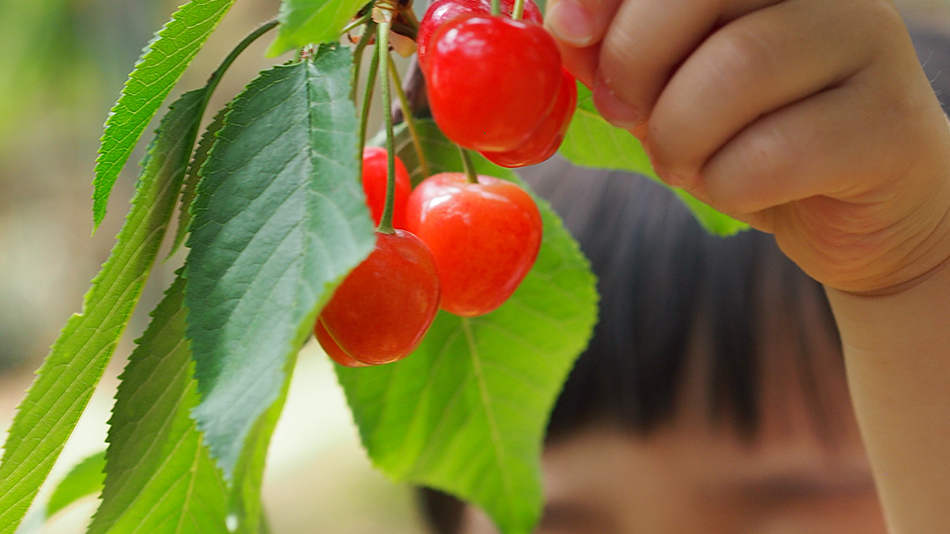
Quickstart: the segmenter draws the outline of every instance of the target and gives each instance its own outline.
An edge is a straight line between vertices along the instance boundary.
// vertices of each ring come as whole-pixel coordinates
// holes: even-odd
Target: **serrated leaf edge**
[[[154,109],[145,120],[126,135],[117,139],[113,148],[105,149],[106,142],[112,138],[111,133],[121,125],[115,122],[115,117],[119,116],[127,99],[136,95],[131,92],[131,84],[136,81],[135,76],[156,52],[154,45],[166,37],[176,23],[186,24],[179,19],[194,6],[200,7],[197,0],[192,0],[179,7],[145,46],[132,71],[124,83],[119,98],[111,108],[107,117],[103,134],[100,138],[100,146],[96,160],[93,200],[94,231],[106,216],[106,205],[112,188],[134,147],[147,125],[184,71],[186,67],[200,50],[204,43],[236,0],[224,0],[216,21],[212,23],[208,30],[192,43],[200,43],[193,51],[187,54],[179,64],[165,71],[167,73],[184,64],[180,72],[167,84],[167,88],[147,100],[139,109],[146,109],[154,105]],[[104,162],[105,155],[120,146],[129,138],[133,139],[114,162]]]

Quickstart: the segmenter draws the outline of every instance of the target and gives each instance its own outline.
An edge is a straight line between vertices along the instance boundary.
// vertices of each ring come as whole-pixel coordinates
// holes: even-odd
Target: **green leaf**
[[[61,510],[82,498],[97,494],[103,487],[105,459],[105,450],[88,457],[76,465],[56,487],[48,500],[46,507],[46,516],[51,517]]]
[[[302,47],[308,44],[320,44],[338,41],[341,31],[368,0],[282,0],[279,17],[281,23],[277,36],[268,51],[268,55],[275,56],[293,49]]]
[[[38,534],[42,532],[46,521],[57,513],[83,498],[96,495],[102,490],[104,475],[103,469],[105,465],[105,451],[101,451],[86,458],[79,463],[57,484],[47,502],[40,506],[32,508],[15,533],[20,534]]]
[[[256,422],[249,433],[244,449],[235,467],[234,480],[230,494],[230,503],[229,508],[232,512],[231,521],[237,522],[228,526],[237,534],[257,534],[269,531],[269,525],[262,506],[261,494],[265,465],[269,444],[286,400],[296,361],[296,352],[289,357],[284,370],[285,380],[277,399]]]
[[[594,106],[591,91],[578,82],[578,102],[576,112],[559,152],[574,164],[586,167],[623,170],[640,174],[661,183],[654,171],[648,157],[639,141],[626,130],[612,126],[599,113]],[[726,236],[748,229],[748,225],[719,212],[696,199],[681,189],[673,189],[674,193],[681,198],[699,222],[711,233]]]
[[[194,200],[197,186],[201,176],[201,169],[214,142],[217,134],[223,125],[225,114],[228,108],[224,107],[218,112],[206,129],[199,142],[184,180],[179,211],[179,220],[175,239],[168,255],[169,258],[177,251],[184,242],[189,232],[189,226],[192,219],[191,207]]]
[[[490,314],[475,318],[461,318],[441,311],[419,350],[400,362],[377,367],[352,369],[336,366],[364,444],[375,464],[393,478],[441,488],[481,506],[505,533],[528,534],[539,519],[542,505],[540,456],[548,415],[574,361],[586,346],[596,320],[597,298],[594,277],[576,243],[547,204],[539,199],[544,225],[544,237],[537,263],[508,302]],[[419,123],[426,157],[434,172],[462,169],[457,152],[430,123]],[[475,157],[477,172],[517,181],[515,174]],[[411,170],[417,168],[416,157],[402,135],[400,155]]]
[[[347,48],[337,45],[322,46],[313,59],[264,71],[232,104],[206,162],[195,200],[185,275],[187,282],[185,300],[189,312],[187,333],[192,342],[201,402],[193,413],[217,462],[229,480],[255,422],[276,399],[285,380],[284,366],[311,332],[317,313],[341,279],[367,256],[374,246],[373,227],[358,178],[357,121],[354,103],[349,99],[352,56]]]
[[[93,205],[94,221],[96,228],[105,217],[107,202],[113,185],[143,131],[181,75],[235,0],[192,0],[175,11],[170,20],[147,46],[126,82],[119,99],[113,107],[107,120],[101,142],[95,170]]]
[[[143,164],[144,168],[126,222],[118,235],[116,244],[85,297],[82,312],[70,318],[39,370],[38,375],[19,408],[9,432],[0,469],[0,534],[13,533],[49,472],[83,411],[131,315],[153,263],[176,203],[194,137],[203,90],[185,94],[172,105],[157,131],[157,135]]]
[[[195,423],[190,416],[190,411],[198,402],[189,342],[184,338],[186,313],[183,305],[184,280],[179,276],[152,314],[153,319],[132,353],[121,379],[109,428],[105,485],[100,506],[89,529],[90,534],[127,532],[192,534],[224,532],[226,514],[226,485],[202,443]]]

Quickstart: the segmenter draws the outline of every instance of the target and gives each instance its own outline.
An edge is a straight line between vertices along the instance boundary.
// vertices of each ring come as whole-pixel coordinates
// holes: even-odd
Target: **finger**
[[[855,6],[821,0],[806,0],[779,4],[753,12],[730,23],[714,32],[678,69],[661,94],[651,115],[649,133],[653,162],[662,175],[683,181],[696,176],[707,159],[741,130],[757,118],[843,82],[869,63],[875,52],[872,37],[877,30],[872,19],[860,24],[843,24],[847,17],[856,17]]]
[[[741,132],[712,157],[702,170],[701,188],[705,197],[712,203],[733,211],[753,213],[792,202],[819,196],[857,203],[886,200],[873,197],[889,177],[905,175],[922,149],[909,140],[920,138],[912,132],[924,126],[918,121],[908,121],[903,118],[920,115],[910,110],[919,105],[921,92],[910,89],[889,93],[864,80],[876,75],[865,72],[853,80],[777,111],[761,119]],[[939,138],[944,125],[931,125],[935,138]]]
[[[704,169],[701,185],[706,201],[728,212],[742,212],[741,219],[764,231],[774,233],[781,249],[811,276],[837,287],[851,287],[859,291],[888,286],[880,277],[893,277],[896,272],[905,280],[919,275],[916,258],[932,252],[935,246],[921,243],[921,236],[933,235],[947,216],[946,208],[949,192],[943,171],[937,173],[943,185],[934,187],[934,169],[945,169],[949,135],[943,113],[924,113],[923,108],[940,109],[923,73],[919,77],[894,75],[893,79],[916,79],[918,83],[903,83],[903,89],[889,94],[875,91],[880,78],[869,84],[857,81],[829,90],[770,115],[744,131],[713,157]],[[862,279],[848,273],[862,273]]]
[[[636,126],[647,118],[656,99],[676,68],[717,26],[742,14],[779,1],[775,0],[708,0],[700,2],[696,0],[628,0],[619,7],[602,42],[594,90],[594,101],[607,120],[622,128]]]
[[[586,48],[598,42],[603,38],[610,23],[622,0],[550,0],[547,5],[545,16],[545,25],[555,38],[564,43],[576,48]]]
[[[586,48],[576,48],[562,43],[558,43],[558,47],[560,51],[563,65],[570,73],[588,88],[593,87],[594,75],[596,67],[597,58],[599,54],[599,43]]]

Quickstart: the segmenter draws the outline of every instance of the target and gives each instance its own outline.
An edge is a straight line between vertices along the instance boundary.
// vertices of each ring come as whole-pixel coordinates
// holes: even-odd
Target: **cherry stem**
[[[364,29],[363,33],[354,50],[354,70],[352,78],[350,98],[355,101],[364,49],[368,44],[374,33],[375,23],[370,19]]]
[[[422,174],[422,180],[430,176],[430,170],[422,148],[421,139],[417,130],[411,107],[405,92],[393,59],[391,55],[389,57],[389,68],[392,79],[402,110],[402,115],[410,134],[420,167]]]
[[[491,0],[491,15],[494,16],[499,16],[501,13],[501,9],[500,0]]]
[[[358,138],[359,160],[359,176],[362,177],[362,153],[364,148],[373,93],[377,75],[377,69],[379,61],[379,50],[374,48],[367,80],[360,116],[360,129]]]
[[[462,159],[463,167],[466,177],[466,181],[471,184],[478,184],[477,175],[472,161],[468,151],[460,146],[456,145],[459,151],[461,159]]]
[[[524,10],[525,0],[515,0],[511,18],[514,20],[519,20],[522,18]]]
[[[378,63],[382,100],[386,130],[386,141],[388,156],[387,185],[384,208],[377,231],[386,234],[395,234],[392,224],[395,198],[395,180],[396,174],[393,118],[390,112],[392,105],[392,99],[389,75],[389,45],[388,40],[391,22],[387,20],[379,24],[377,28],[377,48],[374,57]],[[378,60],[382,54],[386,54],[387,59],[382,61]]]

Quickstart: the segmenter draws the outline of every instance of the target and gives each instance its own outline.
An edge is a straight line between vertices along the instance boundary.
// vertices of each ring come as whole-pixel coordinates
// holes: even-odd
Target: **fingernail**
[[[649,133],[649,127],[647,121],[642,121],[634,126],[628,129],[632,135],[642,142],[646,140]]]
[[[549,7],[545,16],[545,25],[556,38],[575,47],[585,47],[591,44],[594,38],[593,33],[594,29],[591,18],[585,9],[573,0],[559,0]]]
[[[693,185],[694,185],[698,177],[671,171],[665,169],[655,168],[655,172],[660,179],[669,186],[675,188],[687,189]]]
[[[640,126],[643,121],[643,117],[635,107],[620,100],[618,96],[606,84],[601,81],[597,81],[592,92],[593,101],[600,114],[609,122],[613,125],[621,128],[630,129],[635,129]]]
[[[669,186],[675,188],[683,188],[687,183],[686,177],[680,174],[656,169],[655,170],[660,179]]]

